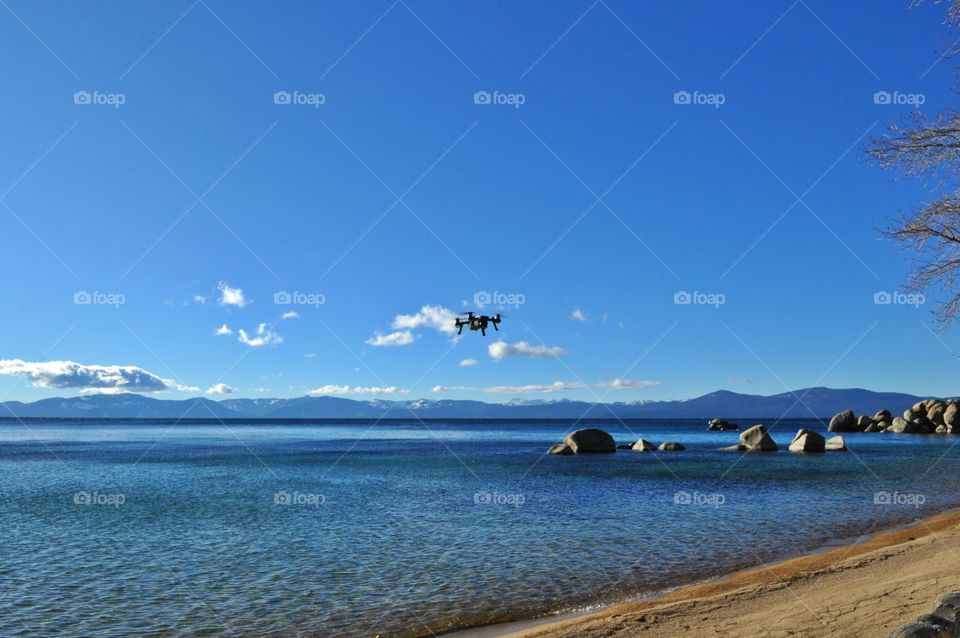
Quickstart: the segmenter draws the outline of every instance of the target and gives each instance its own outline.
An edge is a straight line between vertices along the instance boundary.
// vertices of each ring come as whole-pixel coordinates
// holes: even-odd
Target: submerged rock
[[[651,442],[641,438],[640,437],[633,445],[631,449],[635,451],[644,452],[650,451],[654,451],[657,449],[656,445]]]
[[[573,449],[569,446],[563,443],[559,443],[550,447],[547,454],[556,455],[573,455],[574,453]]]
[[[730,446],[720,448],[720,451],[725,451],[734,452],[734,451],[745,452],[749,449],[744,445],[739,444]]]
[[[632,445],[630,444],[618,444],[616,447],[617,450],[630,450],[632,449]]]
[[[679,443],[673,442],[662,442],[658,448],[658,450],[663,451],[684,451],[686,447]]]
[[[730,422],[724,419],[714,418],[708,422],[708,430],[716,431],[739,430],[739,425]]]
[[[778,446],[769,435],[764,425],[760,424],[752,427],[742,432],[739,437],[741,445],[745,447],[747,451],[776,451]]]
[[[824,437],[818,433],[810,430],[800,429],[789,446],[789,451],[800,453],[821,453],[825,451],[825,444]]]
[[[608,433],[602,430],[595,428],[588,428],[575,431],[571,433],[564,439],[563,443],[569,446],[575,454],[590,453],[611,453],[616,451],[616,445],[612,436]]]

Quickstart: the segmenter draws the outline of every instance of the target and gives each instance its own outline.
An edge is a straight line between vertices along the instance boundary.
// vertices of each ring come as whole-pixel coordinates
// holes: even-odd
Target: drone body
[[[455,326],[458,330],[458,335],[462,333],[463,326],[468,326],[471,331],[480,330],[482,335],[486,336],[486,330],[489,325],[493,325],[494,329],[498,331],[497,325],[501,322],[501,318],[499,313],[492,317],[484,315],[476,315],[472,312],[464,313],[467,319],[462,319],[458,317],[455,320]]]

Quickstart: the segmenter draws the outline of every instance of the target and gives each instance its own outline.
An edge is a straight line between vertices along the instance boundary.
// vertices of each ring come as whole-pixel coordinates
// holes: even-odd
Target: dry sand
[[[906,527],[877,534],[864,542],[737,573],[717,581],[686,587],[653,600],[618,605],[587,615],[526,627],[485,628],[500,638],[593,638],[721,636],[883,637],[920,614],[930,612],[937,597],[948,590],[960,590],[960,512],[948,512]]]

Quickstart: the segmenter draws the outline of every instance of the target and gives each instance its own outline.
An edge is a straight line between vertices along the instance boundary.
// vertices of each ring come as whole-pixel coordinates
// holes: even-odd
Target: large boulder
[[[918,432],[916,426],[913,422],[900,417],[895,417],[891,425],[885,430],[886,432],[910,434]]]
[[[662,442],[658,448],[658,450],[663,451],[684,451],[686,447],[679,443],[666,441],[668,442]]]
[[[878,432],[882,431],[880,425],[875,422],[869,424],[864,430],[864,432],[870,433],[874,432]]]
[[[651,442],[641,438],[640,437],[633,445],[631,449],[635,451],[643,452],[654,451],[657,449],[656,445]]]
[[[915,432],[921,434],[926,434],[933,433],[936,427],[928,417],[924,416],[921,416],[914,420]]]
[[[802,453],[821,453],[825,451],[825,441],[823,436],[816,432],[804,429],[800,429],[789,446],[788,451]]]
[[[929,400],[924,400],[916,403],[912,406],[912,410],[918,415],[926,415]]]
[[[826,440],[824,446],[825,451],[847,451],[847,446],[846,448],[845,442],[842,436],[835,436]]]
[[[950,432],[956,432],[960,431],[960,406],[955,403],[949,403],[944,411],[943,416],[944,423]]]
[[[869,426],[873,424],[873,420],[869,417],[864,415],[859,417],[857,421],[857,429],[860,431],[865,431]]]
[[[877,412],[873,417],[873,421],[877,422],[884,421],[888,422],[892,420],[892,415],[890,411],[886,409],[882,409]]]
[[[575,431],[566,436],[563,443],[569,446],[575,454],[590,453],[611,453],[616,451],[616,445],[612,436],[608,433],[602,430],[595,428],[588,428]]]
[[[941,425],[945,425],[944,413],[947,406],[941,402],[937,402],[928,407],[926,417],[936,426]]]
[[[831,419],[828,430],[832,432],[850,432],[861,431],[858,427],[856,418],[854,414],[850,409],[837,414]]]
[[[570,446],[563,443],[559,443],[550,447],[547,453],[554,455],[573,455],[574,453],[573,449]]]
[[[897,629],[889,635],[889,638],[951,638],[951,632],[945,629],[940,625],[921,621],[918,619],[907,624]]]
[[[739,430],[739,425],[730,422],[724,419],[714,418],[708,422],[708,430],[716,431]]]
[[[740,444],[746,448],[746,451],[775,451],[779,448],[769,435],[764,425],[760,424],[747,429],[739,434]]]

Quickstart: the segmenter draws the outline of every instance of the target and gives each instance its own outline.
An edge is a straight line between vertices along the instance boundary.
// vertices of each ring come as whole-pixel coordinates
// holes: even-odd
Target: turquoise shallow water
[[[622,443],[643,437],[684,442],[687,452],[544,458],[543,451],[568,431],[566,423],[194,424],[0,423],[0,636],[145,636],[364,636],[417,633],[552,612],[648,593],[803,552],[960,504],[960,436],[845,435],[852,452],[803,457],[784,450],[798,427],[823,428],[813,422],[782,422],[772,431],[784,452],[747,456],[715,450],[736,441],[736,433],[707,433],[703,421],[645,421],[602,425]]]

